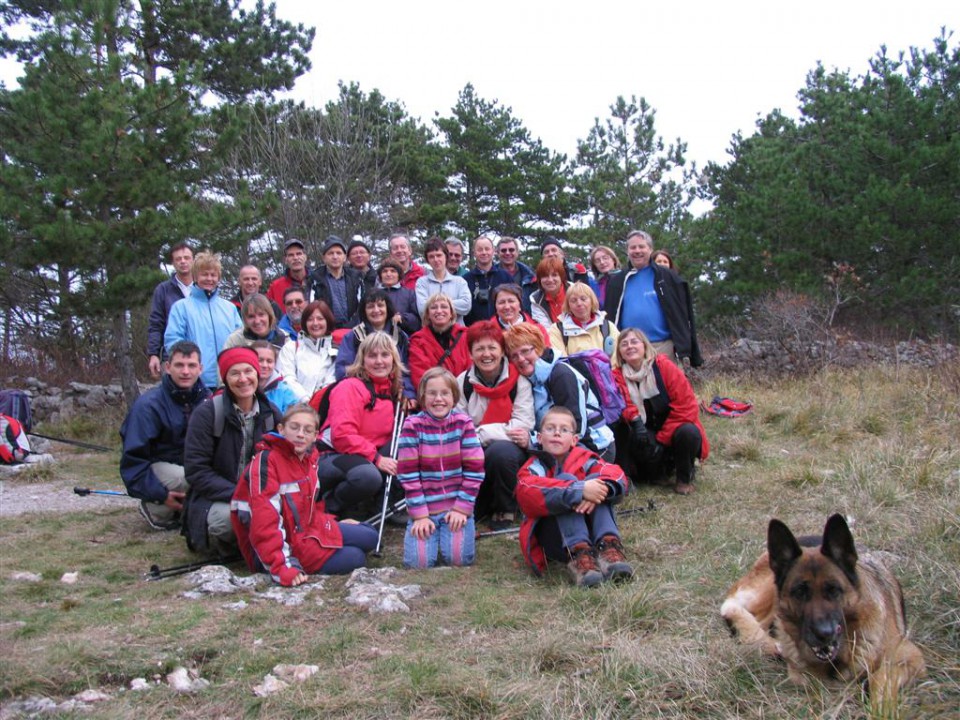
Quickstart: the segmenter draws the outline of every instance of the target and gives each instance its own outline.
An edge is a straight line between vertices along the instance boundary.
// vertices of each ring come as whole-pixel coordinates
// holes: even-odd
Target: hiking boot
[[[155,515],[157,509],[167,507],[164,505],[141,500],[139,504],[139,513],[152,529],[159,531],[167,531],[179,529],[181,524],[178,515],[174,515],[168,519],[164,519]]]
[[[596,550],[599,567],[605,580],[621,581],[630,579],[633,575],[633,568],[626,560],[620,538],[611,534],[603,537],[596,543]]]
[[[675,493],[682,495],[691,495],[694,491],[694,482],[696,475],[696,465],[692,465],[688,478],[681,478],[678,474],[677,483],[674,489]]]
[[[567,565],[569,571],[576,585],[580,587],[593,587],[599,585],[604,579],[603,574],[598,567],[593,548],[587,542],[581,542],[569,549],[571,559]]]

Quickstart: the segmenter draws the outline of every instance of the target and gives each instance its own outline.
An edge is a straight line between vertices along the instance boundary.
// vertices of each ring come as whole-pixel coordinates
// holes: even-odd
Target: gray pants
[[[181,492],[185,493],[188,489],[183,466],[161,461],[151,464],[151,469],[159,481],[170,491]],[[175,511],[163,503],[148,503],[150,515],[159,523],[166,523],[174,520]]]
[[[207,529],[209,546],[211,550],[224,557],[236,554],[238,546],[231,523],[231,517],[230,504],[225,502],[214,502],[209,509],[207,516]]]

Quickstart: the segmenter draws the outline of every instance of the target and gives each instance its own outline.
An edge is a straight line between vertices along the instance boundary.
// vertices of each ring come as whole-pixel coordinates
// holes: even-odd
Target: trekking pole
[[[27,433],[30,436],[76,446],[97,451],[106,452],[113,452],[114,449],[80,441],[51,436],[31,431]]]
[[[401,499],[391,507],[389,507],[386,513],[386,518],[388,519],[394,515],[406,509],[406,503],[405,499]],[[380,522],[382,513],[378,511],[378,513],[364,521],[366,524],[375,525]]]
[[[387,512],[389,504],[390,493],[394,476],[393,474],[386,476],[384,491],[383,502],[379,519],[378,536],[377,542],[375,548],[372,552],[372,556],[377,558],[382,557],[381,550],[384,528],[387,517]],[[401,431],[403,418],[403,401],[402,397],[397,403],[395,414],[394,425],[389,454],[395,459],[397,452],[397,448]]]
[[[133,499],[128,493],[114,490],[101,490],[78,487],[74,487],[73,492],[77,495],[83,497],[93,494],[98,495],[116,496]]]
[[[207,566],[218,565],[230,565],[238,562],[243,558],[237,555],[221,559],[215,558],[162,568],[156,564],[151,565],[149,572],[145,574],[145,580],[150,581],[156,581],[189,573],[193,571]]]

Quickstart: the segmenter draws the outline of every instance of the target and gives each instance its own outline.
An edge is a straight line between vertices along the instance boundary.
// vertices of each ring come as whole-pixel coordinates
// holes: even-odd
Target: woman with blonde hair
[[[427,299],[423,316],[423,327],[411,336],[409,356],[410,377],[414,386],[419,388],[421,378],[428,369],[435,367],[447,368],[455,377],[468,368],[471,362],[470,354],[464,335],[467,329],[456,321],[456,312],[452,299],[445,294],[437,293]]]
[[[621,331],[613,360],[615,378],[626,405],[621,417],[622,423],[617,436],[618,462],[637,481],[658,482],[667,478],[675,464],[676,474],[675,493],[687,495],[693,492],[697,458],[705,462],[709,453],[709,442],[699,418],[699,404],[687,377],[665,354],[658,354],[643,332],[633,327]]]
[[[556,323],[552,324],[549,329],[550,344],[561,356],[592,349],[599,349],[609,357],[613,354],[619,333],[615,325],[607,319],[605,313],[599,309],[598,299],[593,290],[586,284],[579,282],[573,284],[567,289],[562,312]]]
[[[318,440],[322,454],[319,464],[321,487],[328,512],[340,517],[346,512],[358,510],[361,503],[374,498],[383,488],[384,476],[397,474],[397,461],[387,453],[394,429],[396,403],[401,402],[404,369],[396,344],[391,336],[380,330],[367,335],[359,345],[355,361],[346,369],[346,378],[330,389],[329,409]]]

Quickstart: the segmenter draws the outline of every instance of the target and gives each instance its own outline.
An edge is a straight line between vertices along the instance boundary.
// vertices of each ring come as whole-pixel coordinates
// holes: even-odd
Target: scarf
[[[561,315],[565,297],[565,289],[562,285],[556,296],[552,298],[544,291],[544,300],[546,301],[550,314],[551,320],[556,321]]]
[[[519,373],[512,364],[508,364],[508,377],[493,387],[488,387],[480,383],[471,381],[468,376],[465,380],[472,383],[474,391],[482,397],[489,401],[480,424],[501,423],[508,423],[512,417],[513,401],[509,396],[515,387],[519,378]]]
[[[365,339],[368,334],[375,332],[372,326],[365,322],[356,326],[353,330],[357,343],[357,347]],[[382,331],[390,334],[399,349],[401,346],[400,329],[392,320],[388,320]]]
[[[652,367],[656,358],[644,359],[640,368],[635,370],[627,362],[620,365],[630,395],[630,399],[638,409],[641,420],[646,423],[646,415],[644,400],[649,398],[656,397],[659,393]]]

